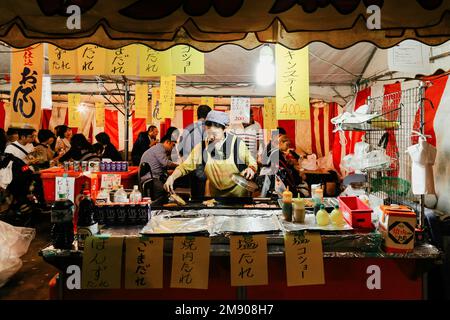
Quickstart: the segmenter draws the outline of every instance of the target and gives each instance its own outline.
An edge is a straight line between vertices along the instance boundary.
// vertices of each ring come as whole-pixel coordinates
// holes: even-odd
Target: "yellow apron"
[[[216,159],[207,152],[206,161],[204,170],[209,181],[210,193],[212,197],[245,197],[249,196],[249,192],[244,188],[232,181],[232,174],[239,173],[239,171],[234,161],[235,158],[234,153],[235,148],[231,148],[231,153],[227,159]],[[236,137],[233,137],[232,146],[236,141]]]

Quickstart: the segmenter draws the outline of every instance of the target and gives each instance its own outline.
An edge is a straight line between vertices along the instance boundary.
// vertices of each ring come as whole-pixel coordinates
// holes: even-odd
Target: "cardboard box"
[[[389,206],[381,205],[382,216],[380,217],[378,229],[383,236],[383,244],[385,252],[408,252],[413,251],[414,247],[415,232],[415,228],[417,221],[415,212],[406,206],[393,205]]]

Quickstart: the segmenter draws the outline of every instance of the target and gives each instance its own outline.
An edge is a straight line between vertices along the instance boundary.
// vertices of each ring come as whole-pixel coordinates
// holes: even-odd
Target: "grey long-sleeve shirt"
[[[142,156],[140,163],[149,163],[153,176],[153,178],[159,179],[160,176],[164,168],[172,164],[167,155],[162,143],[158,143],[146,151]],[[152,177],[149,172],[140,179],[144,181]]]

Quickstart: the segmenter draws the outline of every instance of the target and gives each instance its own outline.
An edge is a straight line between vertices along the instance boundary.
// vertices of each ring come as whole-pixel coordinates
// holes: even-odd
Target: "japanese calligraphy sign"
[[[29,47],[25,49],[12,51],[11,74],[11,100],[12,104],[11,119],[10,125],[19,127],[26,126],[30,126],[36,129],[40,129],[42,85],[44,53],[44,47],[42,44],[34,47]]]
[[[159,111],[159,119],[170,118],[174,118],[175,114],[175,105],[176,83],[176,76],[161,76],[160,87]]]
[[[127,237],[125,240],[126,251],[125,278],[125,289],[131,289],[156,288],[163,288],[163,245],[164,239],[159,237]]]
[[[276,99],[273,97],[265,97],[264,100],[263,114],[263,118],[264,128],[268,130],[275,129],[277,128],[278,124],[276,116]]]
[[[73,50],[65,50],[51,44],[48,44],[48,59],[49,75],[77,75],[77,65],[76,63],[77,51]]]
[[[246,97],[231,97],[230,119],[230,123],[249,123],[250,121],[250,98]]]
[[[147,118],[148,110],[148,84],[146,83],[137,83],[135,86],[135,117],[138,118]]]
[[[82,289],[117,289],[121,287],[121,271],[122,255],[123,237],[98,237],[92,236],[86,238],[83,257],[82,272]]]
[[[208,287],[210,248],[210,237],[199,237],[187,236],[185,237],[174,237],[173,244],[171,283],[171,288],[207,289]]]
[[[152,123],[154,121],[158,121],[162,119],[160,116],[160,88],[155,87],[153,88],[152,89],[151,108],[151,119],[150,123]]]
[[[197,50],[186,45],[177,45],[171,49],[172,63],[172,74],[204,74],[204,53],[200,52]]]
[[[75,186],[75,178],[73,177],[56,177],[55,180],[55,200],[58,200],[60,194],[65,194],[66,198],[74,202]]]
[[[104,103],[102,102],[96,102],[95,105],[95,115],[96,127],[104,127],[105,123],[105,110]]]
[[[162,75],[167,76],[172,74],[171,50],[161,51],[157,51],[143,45],[139,45],[139,62],[140,60],[139,69],[139,76],[160,76]]]
[[[290,50],[285,48],[281,45],[276,45],[276,64],[277,68],[276,85],[276,103],[277,119],[281,120],[288,119],[309,120],[310,116],[309,107],[309,66],[308,47],[298,50]]]
[[[81,126],[81,116],[79,111],[78,108],[81,102],[81,98],[80,94],[68,94],[68,126],[77,128]]]
[[[78,72],[79,75],[100,75],[105,74],[106,60],[106,54],[107,50],[103,48],[99,47],[95,45],[84,45],[76,50],[77,54]]]
[[[207,105],[212,109],[214,109],[214,97],[201,97],[201,101],[200,104],[203,105]]]
[[[290,233],[285,236],[285,252],[286,260],[287,286],[310,285],[325,284],[324,268],[323,261],[322,245],[320,233],[310,233],[306,232]]]
[[[120,75],[128,76],[137,74],[138,45],[131,45],[113,50],[107,50],[106,69],[106,75],[115,75],[122,76]]]
[[[230,241],[231,278],[231,286],[268,285],[268,272],[267,249],[267,238],[263,235],[248,235],[243,236],[231,236]]]

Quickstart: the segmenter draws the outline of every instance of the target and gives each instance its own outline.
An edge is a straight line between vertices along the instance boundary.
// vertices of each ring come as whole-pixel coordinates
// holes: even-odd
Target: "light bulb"
[[[272,85],[275,81],[275,66],[271,63],[261,63],[261,62],[257,64],[256,73],[256,83],[259,85],[263,86],[267,86]]]

